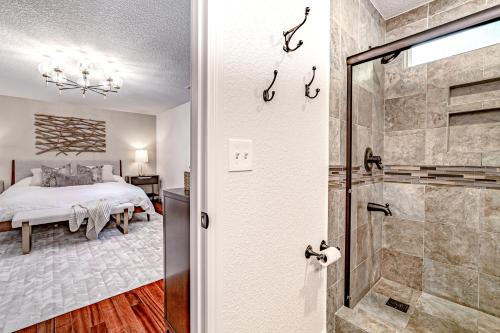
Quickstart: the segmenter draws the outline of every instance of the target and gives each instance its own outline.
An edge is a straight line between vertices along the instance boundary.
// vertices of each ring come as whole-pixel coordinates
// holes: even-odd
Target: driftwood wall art
[[[56,151],[56,155],[72,153],[80,154],[86,152],[106,152],[106,122],[102,121],[70,117],[55,116],[40,114],[35,114],[35,130],[37,155]]]

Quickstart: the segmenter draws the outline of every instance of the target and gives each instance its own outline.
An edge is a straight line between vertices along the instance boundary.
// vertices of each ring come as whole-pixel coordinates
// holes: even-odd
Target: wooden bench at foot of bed
[[[16,214],[12,220],[12,228],[21,228],[22,238],[22,246],[23,254],[27,254],[31,251],[32,235],[32,226],[53,223],[68,221],[72,212],[68,209],[56,208],[52,208],[50,209],[45,209],[21,212]],[[117,206],[112,209],[111,214],[115,216],[117,228],[124,234],[128,234],[129,212],[133,212],[134,208],[133,204],[125,203]],[[123,218],[123,224],[122,221],[122,216]]]

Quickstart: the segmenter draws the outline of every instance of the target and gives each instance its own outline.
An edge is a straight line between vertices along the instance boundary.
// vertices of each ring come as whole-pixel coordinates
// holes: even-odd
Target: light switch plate
[[[244,139],[229,139],[229,172],[252,171],[253,151],[253,144],[252,140]]]

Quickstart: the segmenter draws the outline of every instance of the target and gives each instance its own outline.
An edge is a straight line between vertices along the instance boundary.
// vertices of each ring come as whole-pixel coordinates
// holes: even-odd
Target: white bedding
[[[153,205],[143,190],[136,186],[125,183],[121,177],[117,177],[118,182],[109,182],[90,185],[60,187],[54,188],[35,186],[30,186],[31,177],[28,177],[12,186],[0,195],[0,221],[10,221],[17,212],[50,208],[65,208],[69,209],[76,204],[83,204],[87,202],[102,199],[108,200],[114,204],[132,203],[135,206],[143,208],[146,212],[150,213],[154,212]]]

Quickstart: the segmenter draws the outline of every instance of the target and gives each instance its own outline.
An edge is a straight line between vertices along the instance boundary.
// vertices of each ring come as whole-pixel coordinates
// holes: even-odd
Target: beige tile
[[[332,76],[335,76],[338,80],[338,75],[343,75],[343,61],[341,55],[342,55],[341,50],[341,29],[337,21],[331,19],[330,30],[330,68]],[[333,97],[339,98],[340,96],[337,95]]]
[[[464,152],[453,152],[447,151],[447,129],[443,127],[441,128],[432,128],[426,130],[425,141],[425,165],[458,166],[473,166],[486,165],[482,161],[485,157],[484,153]],[[489,161],[492,161],[490,157]]]
[[[484,274],[479,274],[479,309],[485,312],[495,316],[500,317],[500,278]]]
[[[473,332],[477,331],[479,311],[468,307],[457,304],[442,298],[431,295],[423,292],[418,302],[418,309],[434,317],[440,318],[447,321],[452,322],[458,325],[460,329],[467,331]]]
[[[424,222],[402,219],[395,217],[384,217],[383,230],[383,247],[392,250],[404,253],[418,257],[423,257],[423,246],[424,226]]]
[[[440,12],[446,11],[458,6],[462,5],[471,0],[434,0],[436,1],[431,1],[429,4],[429,15],[434,15]]]
[[[443,127],[448,126],[448,112],[449,88],[446,86],[444,87],[429,83],[427,86],[427,128],[432,128]]]
[[[428,259],[424,259],[423,280],[423,290],[428,293],[438,296],[469,307],[477,307],[478,301],[478,275],[477,271],[457,266],[442,263]]]
[[[500,278],[500,233],[491,233],[481,232],[480,235],[480,272],[486,274],[492,275]]]
[[[438,26],[477,12],[481,10],[486,8],[486,0],[472,0],[460,6],[452,8],[448,10],[429,17],[429,27],[433,27]]]
[[[361,299],[370,289],[370,283],[371,269],[372,269],[370,260],[366,260],[354,269],[352,273],[351,296],[352,297],[351,302],[351,306],[355,306]]]
[[[428,4],[426,4],[421,6],[402,14],[387,20],[386,23],[386,31],[389,32],[393,30],[407,25],[426,18],[428,9]]]
[[[442,223],[456,225],[476,230],[478,228],[480,203],[480,189],[445,186],[436,186],[428,185],[425,191],[425,210],[426,222],[435,223]]]
[[[482,154],[481,155],[481,165],[484,166],[489,166],[500,167],[500,152],[486,152]]]
[[[340,135],[341,137],[340,128],[340,123],[339,119],[330,116],[329,121],[329,165],[340,165]]]
[[[500,123],[491,123],[487,124],[473,124],[457,126],[450,126],[450,134],[449,143],[450,151],[455,152],[464,152],[468,153],[473,152],[496,152],[500,151]]]
[[[379,282],[375,285],[371,291],[377,293],[381,294],[389,298],[389,297],[404,303],[410,305],[409,311],[407,312],[411,314],[413,312],[422,293],[420,290],[414,289],[402,284],[383,278],[381,278]]]
[[[389,298],[382,294],[371,291],[356,305],[356,310],[360,312],[365,313],[390,327],[400,331],[404,329],[407,324],[410,317],[410,314],[400,311],[388,306],[385,304]]]
[[[380,321],[375,318],[367,313],[362,311],[359,311],[344,307],[343,307],[336,313],[336,319],[341,319],[351,324],[350,325],[349,328],[356,327],[362,331],[353,331],[352,332],[377,333],[396,333],[396,330]],[[352,331],[345,331],[343,329],[339,332],[350,332]],[[336,321],[336,329],[340,328],[337,325],[338,322]]]
[[[417,95],[409,96],[391,99],[387,99],[385,102],[385,131],[395,131],[425,128],[426,122],[426,94],[419,94]]]
[[[473,269],[478,268],[479,248],[479,236],[477,232],[473,230],[459,226],[447,224],[433,223],[426,222],[425,227],[424,257],[443,263],[461,266]]]
[[[461,327],[456,323],[439,318],[426,313],[418,309],[417,309],[410,319],[407,327],[404,332],[407,333],[425,333],[429,332],[442,333],[473,333],[478,331],[476,330],[467,330]]]
[[[429,19],[425,18],[418,21],[400,27],[390,31],[386,33],[386,42],[390,42],[418,33],[427,29],[428,25],[428,20]]]
[[[372,114],[374,105],[374,101],[373,94],[362,87],[359,87],[359,98],[360,102],[358,105],[358,119],[357,123],[365,127],[372,127]]]
[[[386,132],[385,139],[384,153],[385,157],[385,164],[394,165],[421,165],[425,163],[425,130],[407,130],[403,131]]]
[[[384,185],[384,192],[383,197],[385,202],[389,203],[393,216],[399,218],[411,220],[424,221],[425,219],[425,195],[424,197],[425,189],[425,185],[389,183],[387,181]]]
[[[427,65],[421,65],[405,68],[401,66],[385,66],[385,81],[384,85],[385,91],[384,97],[388,99],[419,94],[426,93],[426,73]]]
[[[496,78],[500,77],[500,61],[499,57],[500,51],[500,44],[496,44],[485,49],[484,72],[484,77],[488,79],[491,78]],[[500,1],[497,3],[500,4]]]
[[[479,333],[500,333],[500,317],[497,317],[486,314],[482,312],[479,312],[478,324],[479,328]]]
[[[342,82],[340,79],[334,77],[333,73],[330,77],[330,100],[329,113],[330,117],[339,118],[340,110],[340,104],[341,90],[346,88],[341,86]]]
[[[480,225],[482,231],[500,233],[500,190],[486,189],[481,191]]]
[[[335,321],[335,333],[365,333],[367,332],[363,330],[355,325],[344,319],[336,316]]]
[[[371,129],[363,126],[355,125],[356,129],[357,137],[356,135],[357,144],[356,144],[357,152],[356,154],[353,159],[353,165],[358,166],[362,166],[364,162],[364,158],[365,152],[367,147],[372,147],[371,139],[372,137],[371,133],[372,133]],[[356,152],[353,148],[353,153]]]
[[[386,249],[382,249],[383,258],[382,259],[382,270],[381,268],[382,277],[405,285],[418,290],[422,290],[422,258],[417,257]]]
[[[341,0],[340,9],[341,13],[340,18],[340,24],[352,38],[356,38],[359,27],[359,0]]]
[[[483,76],[483,62],[477,60],[483,58],[484,50],[481,49],[438,60],[427,65],[427,83],[436,87],[445,88],[455,85],[470,83],[481,80]]]
[[[341,190],[332,188],[328,188],[328,241],[336,240],[340,236],[339,229],[339,224],[340,220],[339,218],[340,200]]]
[[[372,240],[371,235],[370,224],[364,224],[356,229],[357,235],[357,256],[356,265],[358,265],[368,258],[369,256],[373,255]]]
[[[343,290],[344,288],[343,281],[339,281],[332,286],[328,288],[327,293],[327,331],[331,333],[334,329],[335,313],[342,307],[343,301]]]
[[[381,249],[376,252],[372,256],[367,259],[371,261],[370,266],[371,264],[370,279],[370,286],[373,287],[377,281],[379,281],[381,277],[382,259],[382,249]]]

